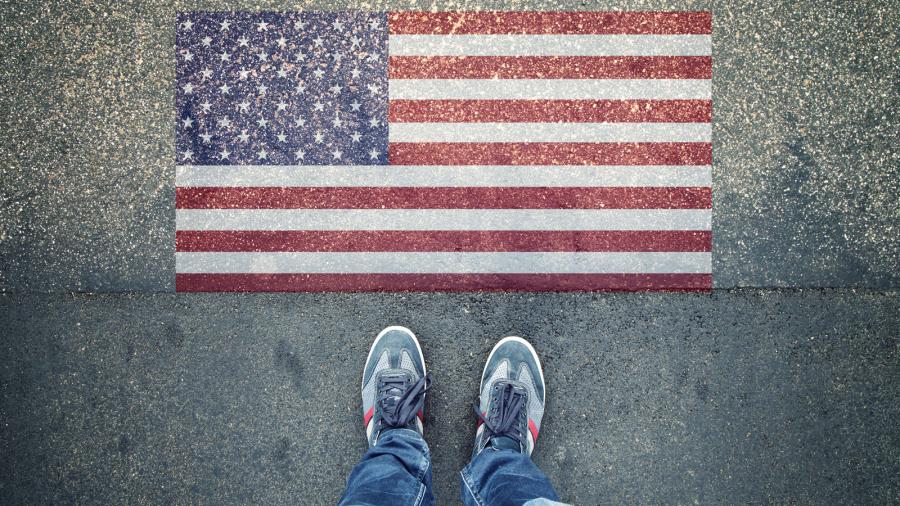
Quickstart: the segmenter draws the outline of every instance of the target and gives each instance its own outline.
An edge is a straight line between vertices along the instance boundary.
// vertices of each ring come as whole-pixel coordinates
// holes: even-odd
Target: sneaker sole
[[[530,343],[523,338],[516,336],[509,336],[500,340],[493,348],[485,362],[483,369],[481,381],[483,382],[487,366],[497,349],[507,341],[512,341],[520,343],[526,346],[532,355],[538,367],[541,382],[544,386],[542,403],[545,403],[546,399],[546,384],[544,378],[542,367],[542,364],[536,351]],[[481,389],[479,386],[479,392]]]

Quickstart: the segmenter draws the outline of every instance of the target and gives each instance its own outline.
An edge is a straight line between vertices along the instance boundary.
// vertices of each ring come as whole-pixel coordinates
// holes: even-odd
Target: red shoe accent
[[[370,421],[374,414],[374,406],[368,410],[364,415],[364,428],[368,426],[369,421]]]
[[[536,426],[533,421],[530,419],[528,421],[528,427],[532,435],[534,442],[536,442],[538,438],[538,430]]]
[[[424,414],[422,410],[419,410],[417,414],[418,417],[423,424],[424,424]]]

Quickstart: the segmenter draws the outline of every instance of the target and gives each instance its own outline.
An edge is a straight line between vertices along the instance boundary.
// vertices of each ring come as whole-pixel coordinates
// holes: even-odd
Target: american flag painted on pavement
[[[546,290],[704,290],[711,285],[711,15],[706,12],[395,12],[263,13],[193,12],[178,14],[176,74],[176,290],[181,291]]]

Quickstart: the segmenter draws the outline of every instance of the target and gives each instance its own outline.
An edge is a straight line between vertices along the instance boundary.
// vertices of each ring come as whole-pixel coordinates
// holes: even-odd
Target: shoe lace
[[[383,377],[377,401],[381,409],[382,419],[382,429],[406,427],[424,407],[424,394],[431,386],[431,375],[426,375],[407,388],[407,376],[401,375],[388,375]]]
[[[524,438],[518,423],[522,410],[525,406],[525,395],[520,390],[516,390],[512,384],[507,383],[502,386],[497,402],[496,416],[485,416],[480,412],[478,404],[474,404],[474,410],[479,419],[484,423],[487,432],[486,441],[497,437],[507,437],[517,442],[521,448],[524,444]],[[490,422],[492,418],[496,422]]]

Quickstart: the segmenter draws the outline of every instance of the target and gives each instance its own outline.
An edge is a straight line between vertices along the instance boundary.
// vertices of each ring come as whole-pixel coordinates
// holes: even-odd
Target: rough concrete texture
[[[213,504],[334,504],[352,466],[365,449],[358,395],[359,375],[370,340],[386,324],[406,324],[419,334],[436,385],[427,401],[426,432],[434,457],[435,490],[440,504],[458,503],[457,472],[469,456],[475,421],[470,410],[484,358],[497,338],[513,333],[531,338],[543,359],[548,380],[548,410],[535,458],[566,500],[579,504],[760,504],[888,504],[900,501],[896,477],[900,474],[900,352],[896,293],[809,291],[722,291],[714,294],[524,295],[208,295],[6,296],[0,300],[0,406],[0,503]]]
[[[896,2],[689,1],[431,2],[344,1],[286,2],[248,0],[236,2],[108,1],[7,2],[0,7],[3,50],[0,54],[0,124],[5,134],[0,142],[0,259],[0,291],[170,291],[174,289],[174,21],[176,11],[239,9],[257,10],[370,9],[711,9],[714,14],[714,275],[716,286],[849,286],[893,288],[898,286],[898,217],[897,98],[898,58],[896,33],[900,12]]]

